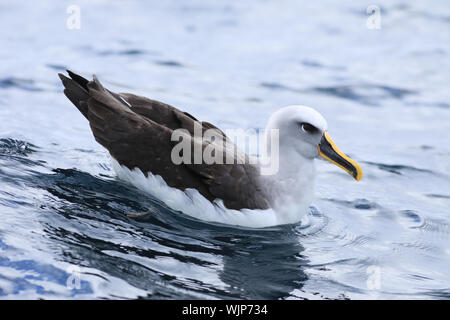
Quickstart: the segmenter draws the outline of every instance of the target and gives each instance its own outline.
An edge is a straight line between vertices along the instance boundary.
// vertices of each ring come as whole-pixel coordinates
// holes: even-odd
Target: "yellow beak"
[[[318,147],[319,155],[329,161],[333,163],[347,172],[357,181],[361,180],[363,173],[362,169],[360,165],[343,153],[336,145],[329,135],[326,130],[323,135],[320,143]]]

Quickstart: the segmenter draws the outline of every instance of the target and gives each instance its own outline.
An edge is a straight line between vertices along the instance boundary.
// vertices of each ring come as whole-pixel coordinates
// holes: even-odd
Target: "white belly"
[[[131,184],[140,190],[162,201],[170,208],[201,220],[212,222],[256,228],[260,228],[272,226],[299,222],[306,210],[303,208],[295,207],[291,205],[278,214],[274,209],[260,210],[253,210],[247,209],[237,210],[227,209],[221,200],[216,200],[214,204],[204,197],[195,189],[187,189],[184,191],[168,186],[161,176],[148,173],[147,177],[137,168],[130,170],[124,166],[121,166],[116,160],[112,158],[112,165],[119,178]],[[292,210],[297,211],[294,215]]]

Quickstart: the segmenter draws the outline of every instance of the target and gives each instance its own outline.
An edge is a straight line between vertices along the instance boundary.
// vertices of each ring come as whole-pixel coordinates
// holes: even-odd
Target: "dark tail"
[[[89,81],[86,79],[74,73],[67,69],[67,71],[71,79],[67,77],[60,73],[58,74],[65,88],[64,93],[69,100],[74,104],[83,115],[87,118],[88,110],[87,100],[89,99],[89,90],[87,85]]]

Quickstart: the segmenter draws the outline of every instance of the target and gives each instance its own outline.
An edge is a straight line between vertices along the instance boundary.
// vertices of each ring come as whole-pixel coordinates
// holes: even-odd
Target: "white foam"
[[[119,178],[133,185],[143,191],[162,201],[173,210],[180,211],[190,216],[201,220],[239,226],[258,228],[273,226],[293,222],[283,221],[274,209],[260,210],[255,210],[245,209],[239,210],[227,209],[221,200],[216,200],[212,203],[204,197],[195,189],[188,188],[184,191],[168,186],[162,177],[158,175],[154,175],[149,172],[146,177],[139,168],[135,168],[132,170],[120,165],[116,160],[112,158],[112,165]]]

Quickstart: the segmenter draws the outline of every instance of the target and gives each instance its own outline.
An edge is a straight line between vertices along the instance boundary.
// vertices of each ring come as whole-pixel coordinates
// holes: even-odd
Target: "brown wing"
[[[265,209],[269,207],[268,201],[258,185],[258,169],[248,164],[187,164],[175,165],[170,158],[174,142],[170,141],[173,130],[183,128],[193,134],[194,123],[201,125],[203,130],[216,129],[226,139],[225,134],[210,123],[205,122],[201,123],[189,114],[181,111],[169,105],[157,101],[127,93],[116,94],[104,88],[95,76],[93,81],[89,81],[69,71],[70,79],[61,74],[59,75],[65,87],[64,93],[88,120],[96,141],[106,148],[110,153],[120,164],[132,169],[136,167],[145,173],[150,172],[163,178],[169,186],[181,189],[194,188],[209,200],[222,199],[226,207],[233,209]],[[203,144],[201,148],[205,148],[207,144]],[[192,138],[192,143],[196,143]]]

